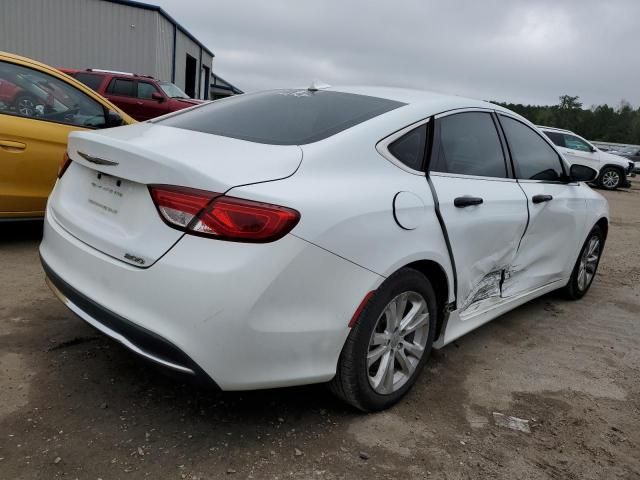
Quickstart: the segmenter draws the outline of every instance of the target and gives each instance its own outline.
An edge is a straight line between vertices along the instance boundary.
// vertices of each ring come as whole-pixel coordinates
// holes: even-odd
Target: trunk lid
[[[178,241],[184,233],[166,225],[156,209],[148,189],[148,185],[159,184],[184,186],[222,194],[236,186],[281,179],[293,174],[301,163],[302,151],[298,146],[273,146],[147,123],[97,132],[74,132],[69,137],[68,152],[73,162],[57,184],[49,201],[49,213],[53,219],[75,237],[92,247],[121,261],[140,267],[149,267]]]

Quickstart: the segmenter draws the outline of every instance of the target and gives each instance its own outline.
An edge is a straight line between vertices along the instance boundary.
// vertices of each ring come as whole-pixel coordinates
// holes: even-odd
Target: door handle
[[[554,197],[552,195],[542,194],[537,194],[539,195],[534,195],[532,198],[532,202],[535,204],[551,201]]]
[[[458,208],[464,208],[470,206],[479,205],[483,203],[483,199],[479,197],[467,196],[461,196],[463,197],[458,197],[454,199],[454,206]]]
[[[6,140],[0,140],[0,148],[10,152],[17,152],[22,151],[26,148],[26,144],[19,142],[12,141]]]

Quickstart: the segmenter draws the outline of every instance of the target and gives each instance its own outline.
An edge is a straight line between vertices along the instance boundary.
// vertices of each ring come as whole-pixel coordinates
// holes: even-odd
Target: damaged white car
[[[552,143],[524,118],[490,103],[418,91],[382,88],[314,88],[271,91],[232,97],[134,126],[70,134],[68,157],[48,204],[41,256],[49,285],[60,299],[82,319],[150,361],[177,372],[203,376],[225,390],[243,390],[325,382],[344,400],[364,411],[383,410],[399,400],[415,382],[430,353],[505,312],[552,290],[562,289],[575,300],[587,293],[596,272],[608,231],[608,208],[605,199],[582,182],[595,180],[597,171],[577,164],[569,168]]]

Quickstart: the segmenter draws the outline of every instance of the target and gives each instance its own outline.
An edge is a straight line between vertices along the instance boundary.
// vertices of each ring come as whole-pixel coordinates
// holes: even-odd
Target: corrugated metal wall
[[[1,0],[0,5],[0,49],[39,60],[51,65],[72,68],[102,68],[154,74],[156,61],[157,12],[150,11],[96,0]]]
[[[161,80],[172,81],[174,25],[158,12],[99,0],[0,0],[0,50],[33,58],[53,66],[72,68],[97,68],[118,70],[151,75]],[[176,50],[175,83],[185,89],[185,69],[187,52],[198,61],[196,86],[201,79],[200,46],[177,28]],[[211,67],[212,57],[202,50],[202,59],[204,64]]]
[[[173,51],[174,25],[163,16],[158,14],[157,17],[157,32],[156,36],[157,40],[156,49],[156,68],[154,76],[162,80],[168,81],[172,81]]]

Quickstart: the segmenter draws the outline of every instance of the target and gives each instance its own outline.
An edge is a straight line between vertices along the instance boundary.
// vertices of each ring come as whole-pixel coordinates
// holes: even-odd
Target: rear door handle
[[[535,204],[551,201],[554,197],[552,195],[542,194],[537,194],[539,195],[534,195],[532,198],[532,202]]]
[[[483,199],[479,197],[467,196],[461,196],[463,197],[458,197],[454,199],[454,206],[458,208],[464,208],[470,206],[479,205],[483,203]]]
[[[12,152],[16,152],[24,150],[26,148],[26,144],[19,142],[12,141],[6,140],[0,140],[0,148],[7,151]]]

